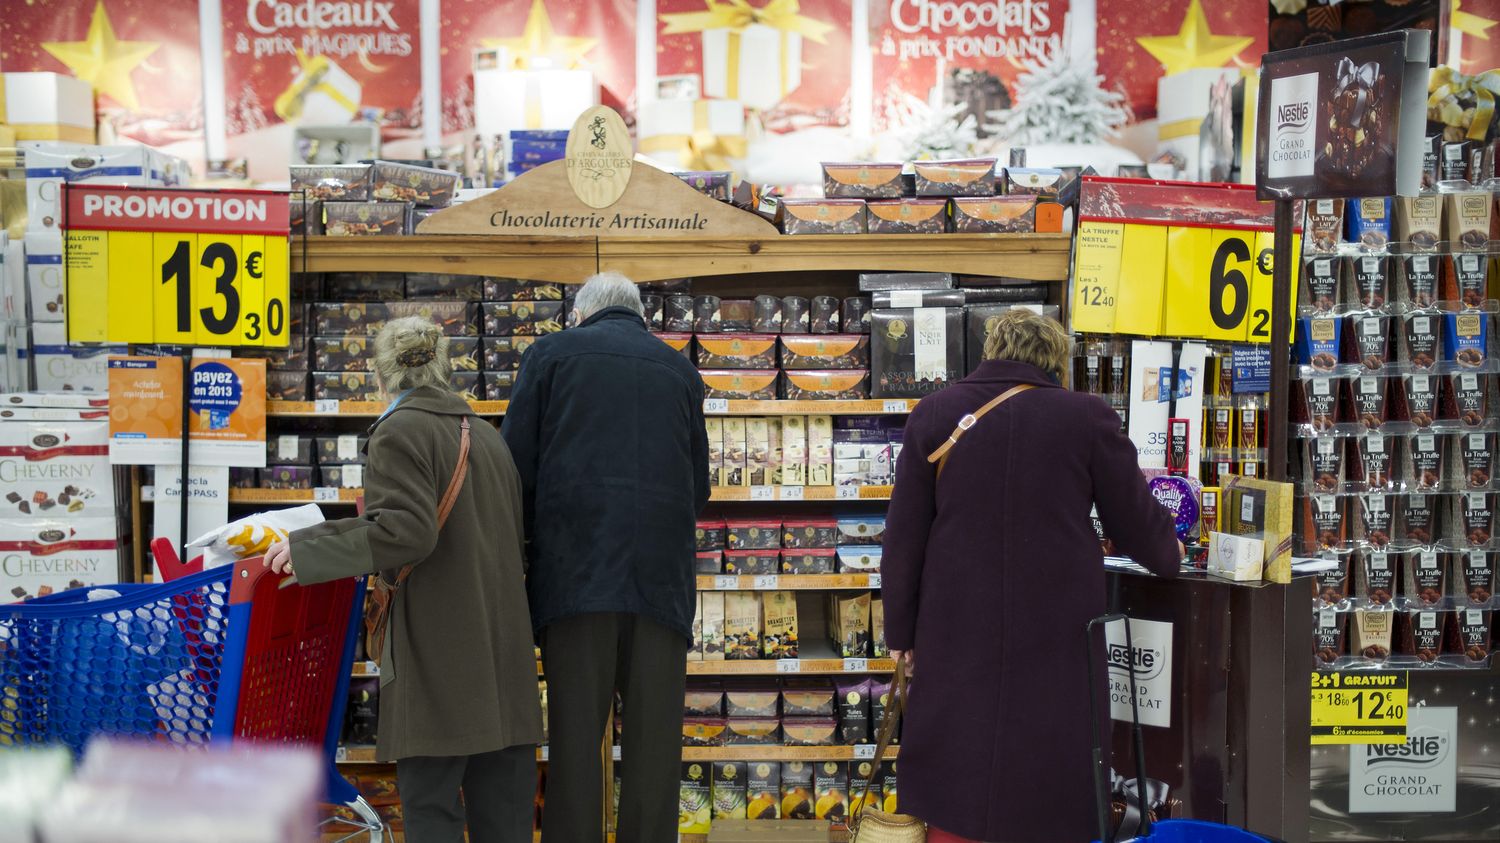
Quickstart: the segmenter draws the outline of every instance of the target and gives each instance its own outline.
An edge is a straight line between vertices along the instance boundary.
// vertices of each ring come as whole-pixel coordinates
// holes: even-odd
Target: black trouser
[[[469,843],[521,843],[532,840],[534,797],[537,771],[535,746],[528,745],[469,756],[403,758],[397,761],[397,786],[402,804],[407,843],[464,843],[466,819]]]
[[[685,686],[687,641],[681,634],[644,617],[631,614],[596,613],[576,616],[553,623],[543,630],[541,642],[548,693],[549,759],[543,815],[543,843],[595,843],[602,840],[603,784],[602,740],[610,720],[612,697],[618,688],[624,709],[620,799],[616,828],[617,843],[659,843],[676,839],[678,790],[681,771],[681,716]]]

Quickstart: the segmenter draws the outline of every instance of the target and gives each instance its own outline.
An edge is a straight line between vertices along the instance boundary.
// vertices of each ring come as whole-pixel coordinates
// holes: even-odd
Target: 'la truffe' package
[[[0,601],[16,601],[70,588],[116,583],[119,579],[116,523],[111,517],[60,519],[17,518],[0,520]]]
[[[39,516],[62,519],[86,518],[92,516],[113,518],[115,500],[113,476],[108,458],[108,424],[104,421],[81,422],[0,422],[0,483],[5,493],[0,499],[0,518],[25,518]]]

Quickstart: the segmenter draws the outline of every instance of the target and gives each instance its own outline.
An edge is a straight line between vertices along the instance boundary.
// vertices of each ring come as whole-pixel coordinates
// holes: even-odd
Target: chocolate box
[[[1,504],[7,517],[43,515],[62,519],[112,516],[115,502],[114,477],[106,454],[109,438],[108,423],[101,421],[54,423],[38,422],[7,422],[0,425],[0,475],[5,481],[5,503]]]
[[[837,567],[836,552],[832,549],[798,549],[794,550],[783,550],[781,554],[781,573],[791,575],[824,575],[836,573]]]
[[[322,205],[324,233],[330,236],[343,236],[402,235],[408,233],[407,229],[409,205],[403,202],[360,202],[324,201]]]
[[[480,305],[482,321],[482,332],[484,336],[535,336],[563,331],[565,315],[563,302],[537,301],[517,301],[513,302],[486,302]]]
[[[824,195],[829,198],[875,199],[882,198],[895,198],[903,195],[902,178],[903,164],[899,162],[881,163],[868,162],[848,163],[834,163],[824,162],[822,166]]]
[[[314,369],[322,371],[342,371],[347,370],[364,371],[373,352],[373,337],[359,335],[352,336],[315,337],[312,341],[312,361]]]
[[[867,231],[871,234],[941,234],[949,231],[949,222],[947,214],[947,201],[943,199],[928,199],[907,198],[898,200],[870,201],[867,205]]]
[[[378,200],[410,202],[419,207],[432,208],[448,207],[461,184],[463,178],[455,172],[385,161],[374,161],[371,166],[371,197]]]
[[[827,549],[837,546],[838,530],[838,522],[831,518],[786,520],[782,527],[782,547],[789,549]]]
[[[695,573],[699,575],[716,575],[724,573],[724,564],[723,551],[719,549],[701,549],[695,552]]]
[[[405,293],[407,298],[464,301],[477,301],[483,299],[484,283],[490,280],[480,276],[431,273],[407,273],[405,281]]]
[[[836,713],[834,684],[826,678],[806,678],[804,679],[788,679],[781,692],[782,717],[832,717]]]
[[[858,284],[860,292],[894,291],[903,290],[950,290],[955,288],[954,276],[949,273],[921,272],[893,272],[889,273],[861,273],[858,277]]]
[[[405,301],[374,303],[321,303],[313,305],[315,332],[317,336],[351,336],[361,334],[372,337],[391,320],[411,316],[419,316],[437,323],[448,336],[474,336],[478,334],[478,305],[466,302]]]
[[[1004,170],[1004,193],[1008,195],[1026,195],[1055,201],[1064,184],[1066,177],[1062,169],[1050,168],[1023,168],[1011,167]]]
[[[715,398],[753,400],[774,400],[776,396],[779,370],[773,369],[749,370],[739,369],[716,369],[714,370],[700,370],[699,374],[705,381],[705,398]]]
[[[737,680],[726,686],[725,695],[725,711],[727,716],[733,718],[774,718],[780,715],[780,692],[775,683],[752,680]]]
[[[309,466],[313,464],[314,450],[314,440],[311,436],[295,434],[281,434],[267,440],[267,465],[288,465]]]
[[[864,516],[839,516],[836,521],[839,533],[837,544],[841,546],[878,545],[882,544],[885,527],[885,517],[881,515],[868,515]]]
[[[310,200],[333,200],[362,201],[370,198],[371,176],[370,165],[293,165],[289,167],[290,177],[290,188],[293,193],[301,192]]]
[[[845,334],[841,335],[813,334],[813,335],[780,336],[781,366],[788,370],[811,369],[863,369],[869,366],[869,336],[861,334]]]
[[[921,398],[963,378],[965,351],[962,308],[904,308],[873,311],[871,333],[871,391],[874,398]],[[922,334],[923,342],[917,343],[917,334]]]
[[[289,199],[289,216],[290,234],[295,235],[318,235],[322,233],[322,216],[320,207],[316,199],[306,198],[301,194],[293,194]]]
[[[790,400],[863,400],[869,398],[869,371],[865,370],[832,369],[828,370],[784,370],[781,375],[781,393],[783,398]]]
[[[307,401],[310,388],[310,376],[307,370],[271,370],[266,373],[267,393],[268,400],[294,401]]]
[[[107,507],[98,511],[99,517],[69,518],[17,518],[0,521],[0,540],[7,547],[4,570],[5,591],[0,598],[9,602],[85,586],[105,586],[115,583],[119,576],[119,552],[116,523]]]
[[[764,369],[775,368],[777,361],[777,337],[773,334],[717,334],[698,336],[696,355],[698,366],[707,369]]]
[[[343,302],[352,301],[399,301],[405,298],[406,279],[402,273],[373,272],[340,272],[326,274],[323,278],[324,295],[331,299]]]
[[[923,197],[964,197],[991,196],[997,194],[996,159],[918,161],[913,164],[916,194]]]
[[[781,548],[781,521],[777,519],[729,519],[726,523],[726,539],[725,544],[731,551],[754,550],[775,550]]]
[[[762,615],[762,657],[769,659],[788,659],[797,658],[799,654],[799,633],[796,591],[770,591],[761,595]],[[773,559],[772,574],[778,570]]]
[[[726,522],[721,519],[707,519],[697,521],[695,531],[695,545],[697,550],[702,551],[726,547]]]
[[[483,372],[482,379],[482,388],[483,400],[492,401],[509,401],[514,384],[515,372]]]
[[[304,466],[273,466],[258,470],[259,484],[261,488],[280,490],[304,490],[313,488],[315,484],[315,472],[312,467]]]
[[[670,347],[681,353],[690,360],[692,359],[692,345],[693,335],[689,333],[657,333],[656,336]]]
[[[811,747],[837,745],[838,722],[833,716],[791,716],[783,719],[784,744],[788,746]]]
[[[561,301],[565,298],[564,286],[556,283],[507,278],[485,277],[482,283],[482,299],[488,301]]]
[[[731,173],[720,171],[716,172],[680,172],[672,174],[698,192],[713,199],[726,203],[731,201]]]
[[[319,468],[320,479],[317,485],[325,487],[359,489],[363,487],[363,478],[364,466],[358,465],[345,465],[343,466],[325,466]]]
[[[1022,196],[961,197],[951,200],[952,231],[956,233],[1003,233],[1032,232],[1036,230],[1036,197]]]
[[[381,401],[381,392],[376,378],[373,373],[345,371],[346,372],[314,372],[312,376],[313,400],[377,401]]]
[[[481,341],[481,360],[483,371],[514,371],[519,369],[525,352],[535,343],[537,338],[532,336],[486,336]]]
[[[783,233],[787,235],[851,234],[864,234],[867,229],[867,207],[863,199],[787,199],[782,201],[783,211]]]
[[[316,438],[314,446],[316,463],[320,465],[336,465],[365,464],[366,460],[365,452],[367,437],[363,435],[347,434],[336,436],[320,436]]]

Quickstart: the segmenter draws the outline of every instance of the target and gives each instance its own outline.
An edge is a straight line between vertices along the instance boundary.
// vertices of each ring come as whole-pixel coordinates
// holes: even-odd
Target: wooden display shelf
[[[380,402],[356,401],[291,401],[269,400],[267,404],[267,416],[274,417],[378,417],[387,409],[387,404]],[[470,401],[470,405],[479,416],[504,415],[508,406],[509,401]]]
[[[722,400],[717,403],[712,398],[704,403],[706,415],[755,416],[800,415],[885,415],[910,413],[917,404],[917,399],[883,399],[836,401],[794,400]]]
[[[717,502],[779,501],[784,502],[798,501],[877,500],[890,500],[893,486],[782,486],[726,487],[712,487],[711,500]]]
[[[715,676],[771,675],[821,675],[886,673],[894,671],[894,661],[890,659],[790,659],[786,660],[746,660],[688,661],[688,675]]]
[[[331,490],[337,493],[337,499],[319,498],[320,492],[315,490],[243,489],[229,489],[229,502],[233,504],[297,504],[315,503],[335,505],[342,504],[355,505],[362,489],[341,489]]]
[[[297,272],[380,271],[403,272],[441,272],[526,278],[533,280],[578,283],[597,271],[616,270],[641,283],[672,278],[783,271],[920,271],[991,275],[1003,269],[1004,276],[1039,281],[1063,281],[1069,277],[1070,234],[948,234],[944,235],[848,235],[705,238],[686,237],[602,239],[467,235],[420,235],[393,237],[298,237],[291,247],[291,270]]]
[[[792,575],[737,576],[733,575],[697,575],[697,591],[755,590],[760,591],[797,590],[841,590],[845,589],[860,590],[880,587],[880,574]]]
[[[681,760],[702,762],[723,761],[848,761],[872,758],[875,747],[871,745],[856,746],[825,746],[813,747],[770,745],[734,745],[717,747],[683,747]],[[335,762],[342,765],[373,765],[383,763],[376,760],[375,746],[340,746],[336,751]],[[544,763],[548,761],[547,747],[538,747],[536,754],[537,760]],[[897,757],[900,748],[894,746],[889,749],[889,757]],[[619,760],[619,750],[618,746],[614,750],[615,761]]]
[[[594,238],[584,238],[454,235],[363,237],[310,236],[294,238],[290,253],[291,272],[387,271],[394,272],[467,274],[524,278],[530,280],[579,283],[598,270],[598,256]]]

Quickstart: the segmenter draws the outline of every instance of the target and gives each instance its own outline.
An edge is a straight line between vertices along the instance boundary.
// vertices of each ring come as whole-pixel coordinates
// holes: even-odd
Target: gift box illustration
[[[289,87],[278,96],[274,105],[276,114],[285,122],[313,125],[350,123],[358,112],[362,95],[362,86],[336,63],[325,56],[308,56],[300,50],[295,54],[300,66],[298,74]]]
[[[656,100],[642,104],[638,116],[639,145],[641,153],[671,167],[693,171],[726,171],[735,169],[734,163],[747,157],[744,105],[734,100]]]
[[[708,96],[739,101],[751,108],[763,110],[774,106],[800,85],[803,37],[822,44],[833,25],[801,14],[799,0],[771,0],[763,6],[752,6],[748,0],[705,0],[705,11],[661,14],[661,19],[666,25],[662,35],[701,33],[703,60],[703,89]]]

